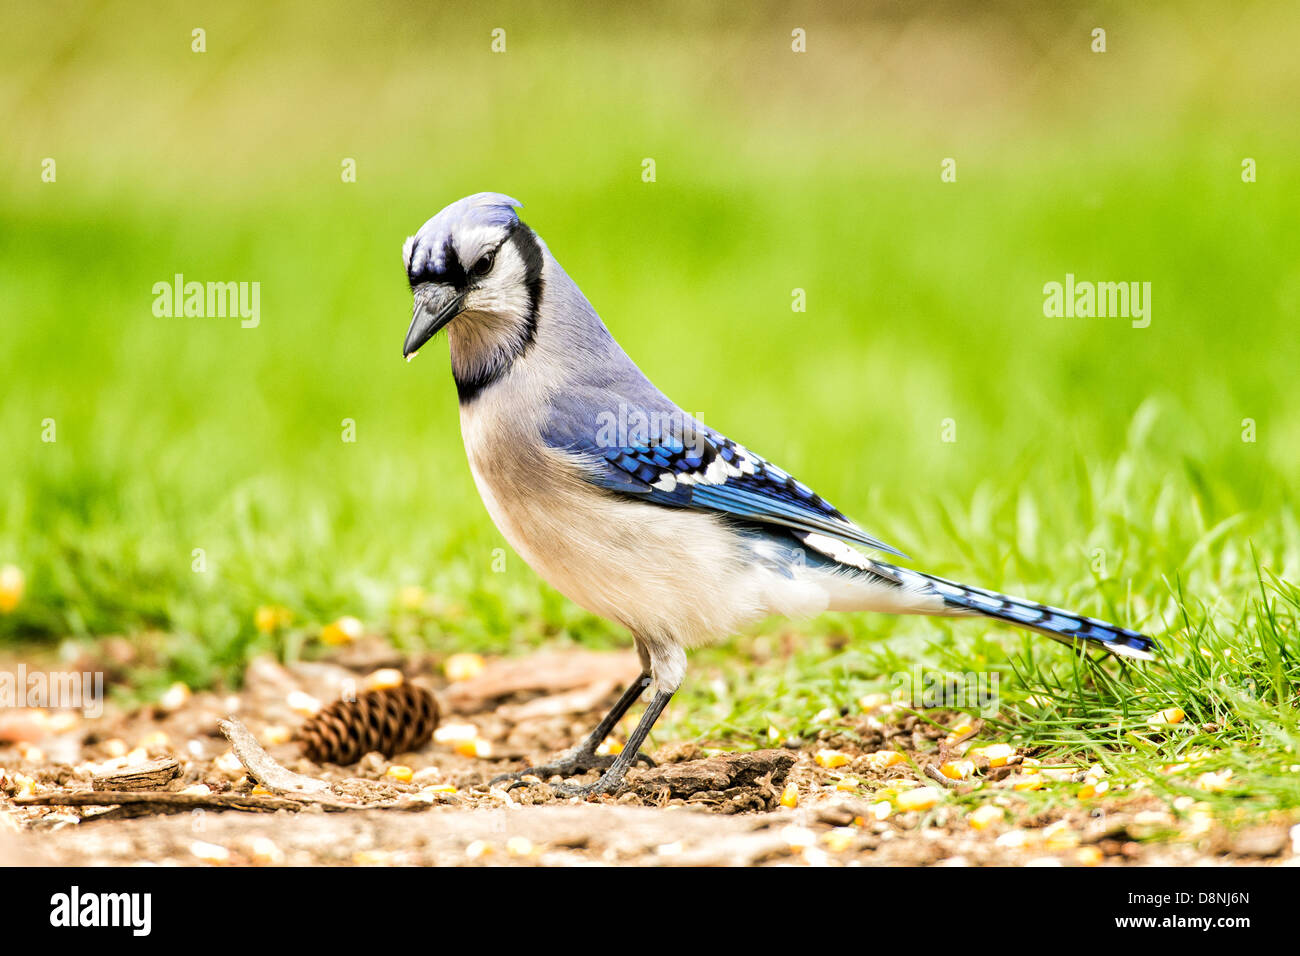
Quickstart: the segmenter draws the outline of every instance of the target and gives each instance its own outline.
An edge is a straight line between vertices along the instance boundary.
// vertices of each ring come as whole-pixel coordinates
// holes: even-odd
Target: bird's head
[[[427,222],[404,244],[403,257],[414,300],[414,313],[403,347],[403,354],[409,361],[441,328],[448,327],[458,382],[496,373],[527,347],[536,330],[536,314],[542,291],[543,247],[537,236],[516,216],[517,201],[498,193],[479,193],[450,204]]]

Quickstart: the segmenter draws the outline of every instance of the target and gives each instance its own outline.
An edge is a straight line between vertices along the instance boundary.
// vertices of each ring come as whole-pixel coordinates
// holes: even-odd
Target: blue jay
[[[1152,659],[1154,640],[1106,622],[885,563],[858,548],[907,557],[866,532],[812,490],[757,454],[686,414],[652,384],[616,342],[582,292],[515,210],[521,204],[499,193],[479,193],[450,204],[407,239],[402,253],[415,306],[402,351],[408,362],[440,329],[447,328],[463,438],[473,479],[493,521],[510,544],[544,579],[581,606],[630,630],[643,672],[589,737],[551,763],[515,773],[570,777],[599,768],[605,773],[591,786],[557,785],[562,794],[583,796],[619,790],[649,732],[685,676],[687,650],[773,614],[804,617],[828,610],[985,617],[1031,629],[1078,648],[1097,648],[1127,658]],[[597,756],[596,748],[647,688],[653,696],[623,750],[615,757]]]

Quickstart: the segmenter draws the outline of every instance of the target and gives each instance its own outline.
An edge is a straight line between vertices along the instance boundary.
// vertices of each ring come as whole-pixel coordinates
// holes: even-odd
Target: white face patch
[[[472,278],[472,287],[465,297],[464,312],[492,313],[501,319],[517,321],[506,324],[522,326],[528,314],[530,305],[525,264],[513,242],[505,241],[496,252],[491,270],[485,276]],[[495,248],[494,243],[482,242],[474,247],[477,253],[473,259],[466,255],[462,260],[467,271],[472,270],[480,257]],[[497,232],[498,242],[501,235]]]

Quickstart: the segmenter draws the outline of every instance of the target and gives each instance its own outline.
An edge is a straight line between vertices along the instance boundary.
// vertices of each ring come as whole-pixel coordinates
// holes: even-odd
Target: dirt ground
[[[960,714],[936,715],[939,725],[871,703],[813,741],[773,740],[770,749],[734,754],[686,741],[663,745],[653,755],[659,767],[631,771],[626,792],[585,802],[556,796],[543,782],[512,790],[488,784],[492,775],[542,761],[586,734],[639,669],[633,654],[562,651],[498,660],[404,658],[382,642],[362,640],[328,660],[285,667],[269,659],[254,660],[238,693],[196,693],[174,686],[159,704],[89,719],[70,712],[11,710],[0,717],[0,863],[12,865],[775,865],[1160,865],[1296,863],[1300,828],[1283,819],[1228,831],[1193,808],[1173,808],[1145,791],[1112,791],[1079,800],[1075,786],[1049,809],[1030,812],[1022,792],[1060,783],[1098,783],[1084,768],[1054,766],[1018,752],[1003,760],[981,753],[977,727],[962,727]],[[439,733],[420,751],[386,758],[373,752],[350,766],[318,765],[304,758],[295,735],[312,710],[347,693],[396,679],[388,668],[433,690],[443,713]],[[253,780],[216,724],[231,714],[244,723],[279,765],[329,784],[333,807],[303,803],[275,811],[206,807],[203,802],[241,794],[250,805],[278,800]],[[56,805],[92,789],[92,780],[167,758],[175,760],[174,776],[149,793],[178,794],[195,805]],[[979,786],[985,820],[953,797]]]

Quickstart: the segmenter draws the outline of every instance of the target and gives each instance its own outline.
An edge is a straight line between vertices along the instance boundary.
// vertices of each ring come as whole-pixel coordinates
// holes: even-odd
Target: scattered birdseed
[[[943,796],[943,791],[934,787],[920,787],[900,793],[896,799],[897,804],[900,811],[921,811],[930,809],[939,803]]]
[[[973,829],[982,830],[997,822],[1001,822],[1005,816],[1005,810],[992,804],[984,804],[971,813],[967,819],[969,824]]]
[[[824,749],[817,752],[815,756],[815,762],[822,767],[829,769],[833,769],[847,765],[850,761],[849,756],[841,751],[829,749]]]
[[[454,682],[469,680],[480,675],[486,667],[486,661],[481,655],[474,653],[458,653],[450,656],[446,659],[443,666],[444,672],[448,679]]]
[[[364,689],[370,691],[387,689],[400,686],[404,683],[404,674],[396,668],[382,668],[374,671],[366,677],[363,683]]]
[[[336,646],[351,643],[362,637],[364,633],[364,626],[358,618],[351,616],[344,616],[321,628],[320,637],[323,643]]]

